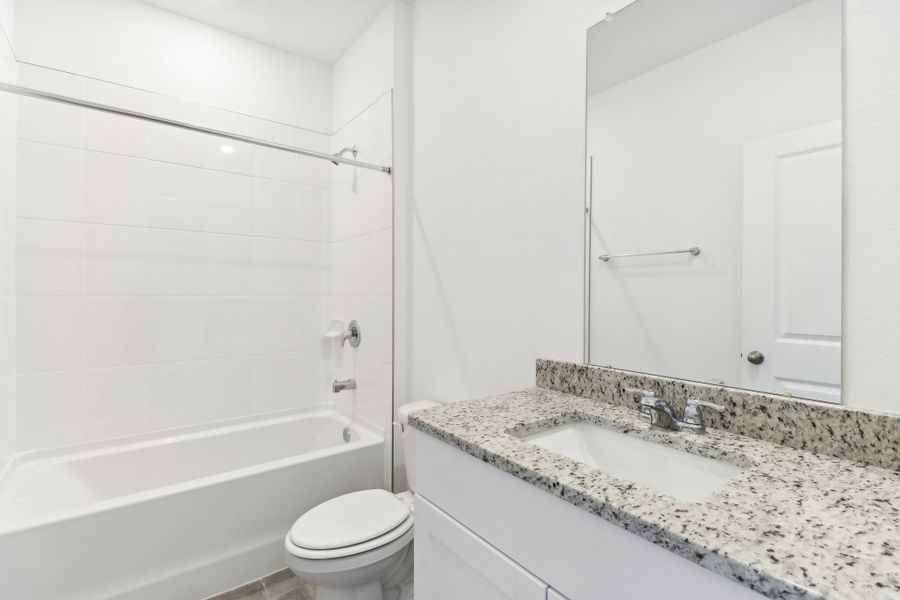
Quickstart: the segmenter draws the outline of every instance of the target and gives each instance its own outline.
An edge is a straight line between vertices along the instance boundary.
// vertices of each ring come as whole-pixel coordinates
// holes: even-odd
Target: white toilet
[[[285,538],[286,560],[288,566],[297,576],[317,586],[317,600],[408,600],[412,598],[413,564],[413,497],[411,491],[394,494],[381,489],[369,489],[340,496],[327,501],[306,512],[295,523]],[[409,490],[414,490],[412,435],[406,430],[409,414],[413,411],[436,406],[433,402],[422,401],[402,406],[398,412],[404,430],[402,434]]]

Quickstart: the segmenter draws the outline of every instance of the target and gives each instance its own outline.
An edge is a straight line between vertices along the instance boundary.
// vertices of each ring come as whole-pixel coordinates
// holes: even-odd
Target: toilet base
[[[413,591],[413,532],[411,528],[404,536],[381,548],[365,553],[337,559],[326,559],[322,560],[299,558],[291,552],[292,544],[286,537],[286,562],[293,573],[317,587],[317,600],[411,600]]]
[[[340,587],[327,584],[316,586],[316,600],[413,600],[413,548],[410,544],[406,549],[405,554],[395,568],[375,581],[346,587]]]

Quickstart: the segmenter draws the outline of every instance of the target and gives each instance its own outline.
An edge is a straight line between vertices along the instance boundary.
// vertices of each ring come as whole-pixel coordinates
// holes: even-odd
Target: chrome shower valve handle
[[[341,340],[341,346],[344,346],[348,341],[352,347],[355,348],[359,346],[361,341],[361,329],[357,320],[351,320],[347,329],[343,334]]]

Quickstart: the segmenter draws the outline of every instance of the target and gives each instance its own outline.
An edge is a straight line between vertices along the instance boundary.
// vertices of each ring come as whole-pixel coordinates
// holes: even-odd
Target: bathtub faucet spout
[[[334,380],[332,385],[332,389],[333,393],[338,393],[344,390],[352,390],[357,388],[357,384],[355,379],[348,379],[346,380]]]

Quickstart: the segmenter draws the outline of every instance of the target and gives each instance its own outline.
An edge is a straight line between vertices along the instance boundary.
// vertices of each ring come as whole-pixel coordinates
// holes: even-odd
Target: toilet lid
[[[410,517],[410,512],[407,505],[389,492],[379,489],[372,489],[346,494],[329,500],[308,511],[297,520],[289,532],[291,542],[298,547],[315,550],[327,550],[356,545],[376,538],[396,528]]]

